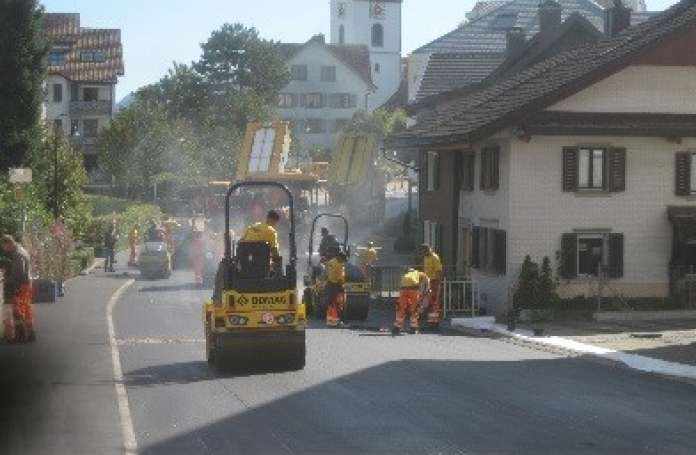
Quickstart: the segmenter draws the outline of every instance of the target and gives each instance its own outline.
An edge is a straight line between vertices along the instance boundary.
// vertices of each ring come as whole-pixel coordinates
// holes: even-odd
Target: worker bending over
[[[429,292],[426,312],[428,325],[433,328],[437,328],[441,322],[442,316],[442,312],[440,300],[440,290],[442,277],[443,267],[442,263],[438,255],[434,253],[431,247],[427,245],[421,245],[420,250],[423,262],[423,269],[429,280]]]
[[[404,328],[406,316],[410,316],[410,325],[411,329],[414,333],[419,334],[420,302],[428,288],[428,278],[426,274],[411,267],[403,276],[401,280],[401,284],[400,295],[396,305],[396,316],[392,333],[396,335],[400,333]]]
[[[267,214],[265,222],[259,222],[252,225],[247,228],[240,242],[263,242],[268,243],[271,249],[272,260],[275,262],[279,257],[279,247],[278,234],[276,227],[280,220],[280,216],[278,212],[274,210],[270,210]]]
[[[361,251],[359,256],[360,262],[360,266],[365,276],[370,276],[372,268],[378,259],[378,254],[377,250],[374,245],[374,242],[370,241],[365,249]]]
[[[332,258],[326,264],[326,272],[327,276],[326,293],[328,303],[326,319],[326,323],[328,327],[337,327],[341,325],[346,299],[345,289],[346,275],[346,266],[347,256],[336,248],[330,251]]]

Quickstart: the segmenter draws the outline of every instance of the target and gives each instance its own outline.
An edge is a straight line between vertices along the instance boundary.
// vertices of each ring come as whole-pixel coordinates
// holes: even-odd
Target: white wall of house
[[[558,103],[546,109],[551,111],[616,113],[620,112],[637,113],[659,113],[696,114],[696,67],[682,66],[667,66],[635,65],[626,68]]]
[[[45,113],[45,119],[51,123],[58,118],[62,119],[63,125],[63,131],[66,135],[69,131],[70,83],[64,77],[51,75],[46,78],[46,93],[44,105]],[[62,99],[59,103],[54,100],[54,85],[60,85],[62,88]]]
[[[335,128],[337,120],[349,121],[357,110],[365,110],[370,88],[363,78],[352,69],[336,58],[322,44],[312,43],[306,46],[288,61],[288,66],[299,65],[307,65],[307,81],[298,81],[294,80],[281,90],[281,94],[293,94],[299,96],[305,94],[321,93],[327,96],[336,93],[347,93],[355,95],[357,99],[357,106],[353,108],[333,108],[328,106],[321,108],[309,108],[298,106],[294,108],[278,108],[278,114],[281,119],[291,121],[304,121],[308,119],[318,119],[323,121],[325,126],[325,132],[317,134],[298,134],[299,138],[305,147],[316,145],[324,147],[333,148],[335,144],[336,134]],[[336,82],[322,82],[321,77],[322,66],[336,66]]]

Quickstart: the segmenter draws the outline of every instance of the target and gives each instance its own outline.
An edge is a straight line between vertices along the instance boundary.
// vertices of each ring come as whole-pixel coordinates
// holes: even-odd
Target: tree
[[[558,303],[560,299],[556,291],[557,289],[557,281],[554,277],[550,259],[548,257],[544,257],[541,265],[538,288],[540,305],[543,308],[554,308]]]
[[[526,256],[520,270],[517,288],[513,296],[513,302],[514,310],[518,311],[522,309],[536,309],[539,305],[539,283],[540,277],[538,264],[531,260],[531,256]]]
[[[0,4],[0,64],[3,68],[0,72],[0,105],[4,111],[0,118],[0,173],[8,168],[24,165],[30,154],[31,150],[37,145],[38,131],[46,67],[45,60],[48,50],[48,46],[42,35],[42,18],[43,12],[37,0],[3,0]]]

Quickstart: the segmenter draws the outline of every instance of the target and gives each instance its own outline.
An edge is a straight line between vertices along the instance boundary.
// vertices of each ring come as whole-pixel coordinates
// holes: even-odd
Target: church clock
[[[337,13],[339,17],[344,17],[346,12],[346,4],[342,2],[339,2],[337,6]]]
[[[386,10],[385,6],[384,1],[376,0],[371,0],[371,17],[379,19],[385,18]]]

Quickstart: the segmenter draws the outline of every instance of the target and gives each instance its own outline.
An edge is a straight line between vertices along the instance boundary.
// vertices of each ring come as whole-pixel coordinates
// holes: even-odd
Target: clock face
[[[337,8],[337,12],[339,17],[343,17],[345,15],[346,11],[346,7],[345,3],[341,2],[339,2]]]
[[[383,1],[375,0],[371,1],[371,16],[374,18],[385,18],[386,8]]]

